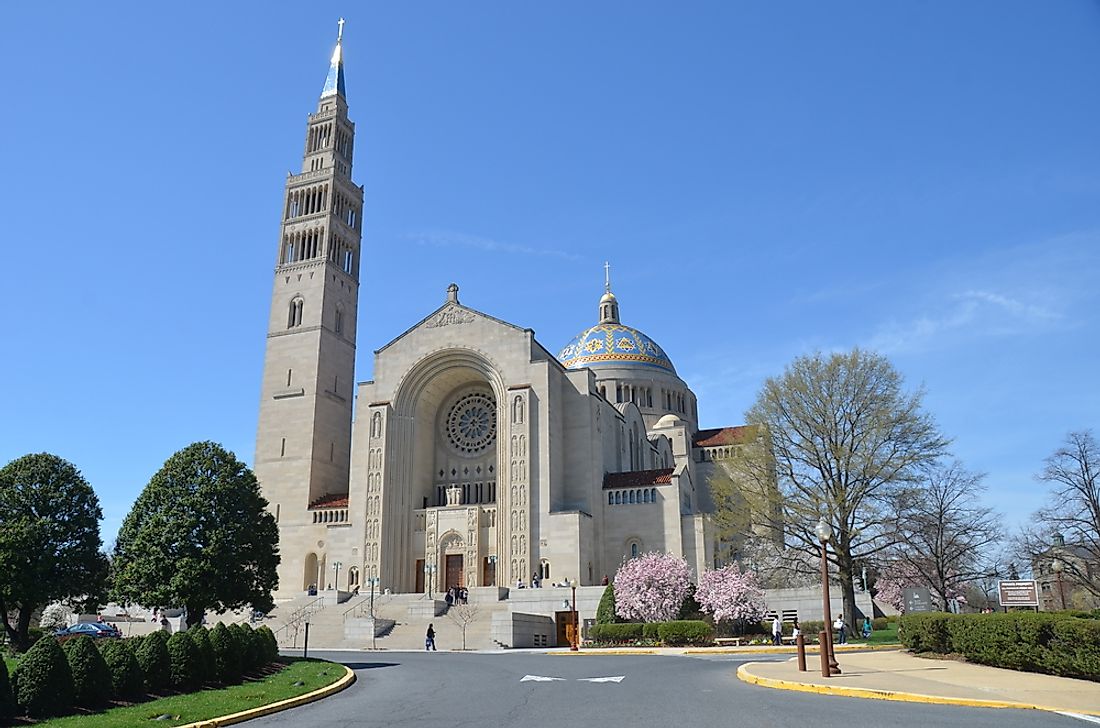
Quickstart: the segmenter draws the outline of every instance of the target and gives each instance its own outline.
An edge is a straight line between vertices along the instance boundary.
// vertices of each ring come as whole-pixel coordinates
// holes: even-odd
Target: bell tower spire
[[[292,592],[322,581],[328,576],[306,562],[307,545],[327,537],[315,524],[310,506],[349,493],[354,374],[363,199],[363,189],[351,180],[355,127],[349,116],[343,86],[342,21],[325,86],[315,112],[308,117],[301,173],[286,178],[266,346],[254,469],[279,524],[281,544],[280,589]]]

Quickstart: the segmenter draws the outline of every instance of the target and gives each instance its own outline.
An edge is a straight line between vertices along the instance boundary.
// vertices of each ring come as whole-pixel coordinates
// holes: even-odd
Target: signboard
[[[1039,593],[1037,581],[1033,580],[1007,580],[998,582],[1000,606],[1005,607],[1039,607]]]
[[[904,614],[910,614],[924,612],[935,611],[932,601],[930,591],[927,587],[903,588]]]

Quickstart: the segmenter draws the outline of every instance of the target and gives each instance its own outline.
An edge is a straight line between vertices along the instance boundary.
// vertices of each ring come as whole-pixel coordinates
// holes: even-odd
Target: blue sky
[[[0,29],[3,232],[8,327],[0,369],[6,390],[0,427],[0,463],[37,450],[58,453],[81,468],[102,499],[108,542],[145,483],[171,453],[195,440],[213,438],[252,462],[265,331],[285,174],[299,169],[307,114],[316,107],[340,15],[345,17],[346,92],[357,128],[355,177],[366,196],[357,379],[371,378],[372,352],[442,303],[448,282],[458,282],[464,304],[529,328],[553,352],[595,320],[606,258],[625,322],[641,328],[665,348],[699,398],[702,426],[738,425],[762,382],[799,354],[864,346],[886,353],[914,387],[924,385],[927,404],[968,468],[988,472],[989,502],[1020,524],[1042,501],[1045,488],[1032,478],[1069,430],[1100,426],[1100,313],[1100,3],[996,2],[213,3],[20,3],[7,5]]]

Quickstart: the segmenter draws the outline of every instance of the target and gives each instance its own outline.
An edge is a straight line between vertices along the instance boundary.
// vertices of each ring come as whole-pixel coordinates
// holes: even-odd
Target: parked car
[[[97,639],[108,638],[122,638],[121,631],[115,626],[105,623],[94,622],[96,623],[79,623],[63,629],[57,630],[54,634],[57,639],[62,642],[77,636],[84,635]]]

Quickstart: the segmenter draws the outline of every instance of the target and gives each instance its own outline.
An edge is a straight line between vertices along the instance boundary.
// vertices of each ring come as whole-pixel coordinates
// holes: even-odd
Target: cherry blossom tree
[[[705,611],[712,614],[716,622],[727,620],[736,620],[757,621],[763,618],[765,611],[764,590],[760,587],[756,575],[749,571],[742,571],[735,563],[724,568],[705,572],[700,579],[694,596]]]
[[[690,570],[684,559],[668,554],[649,552],[624,563],[616,573],[614,580],[616,613],[624,619],[651,622],[667,621],[675,619],[689,590]]]

